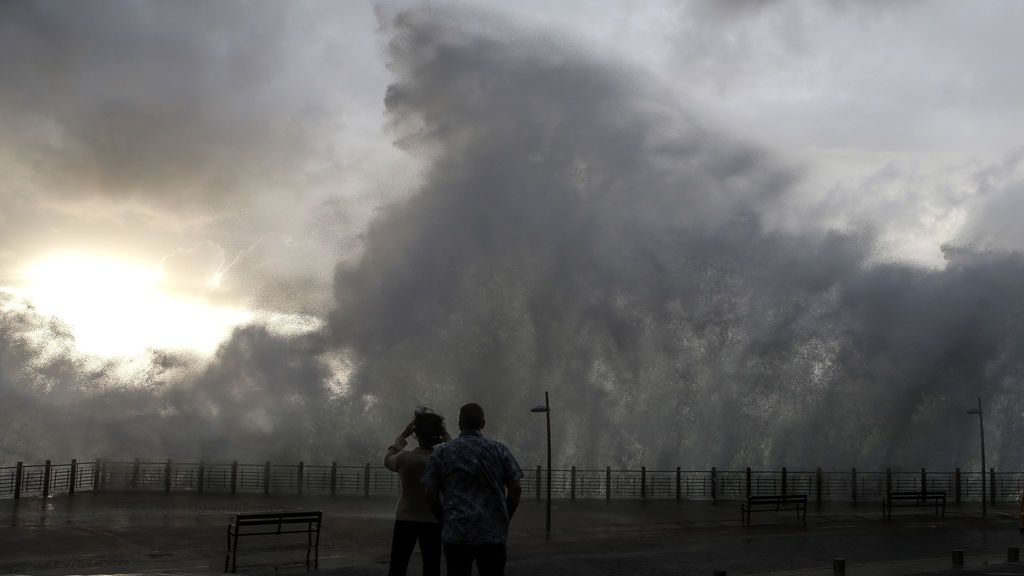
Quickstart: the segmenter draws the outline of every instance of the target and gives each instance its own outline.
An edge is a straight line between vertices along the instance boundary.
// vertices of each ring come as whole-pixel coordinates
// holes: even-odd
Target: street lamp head
[[[548,408],[542,405],[539,405],[530,409],[531,412],[536,413],[541,413],[548,412]]]

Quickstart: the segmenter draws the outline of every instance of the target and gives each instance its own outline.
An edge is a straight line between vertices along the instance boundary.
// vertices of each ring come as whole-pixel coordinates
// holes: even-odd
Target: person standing
[[[416,412],[414,419],[403,431],[392,445],[388,447],[384,462],[387,468],[398,473],[401,481],[401,495],[397,505],[388,576],[404,576],[415,545],[419,541],[424,576],[439,576],[442,547],[440,526],[421,482],[422,476],[434,447],[448,438],[441,416],[422,409]],[[407,438],[415,434],[419,444],[414,450],[405,450]]]
[[[469,576],[475,561],[480,576],[503,576],[507,556],[506,545],[509,523],[520,501],[522,470],[511,452],[504,444],[482,435],[485,419],[483,407],[471,402],[459,410],[459,436],[434,449],[421,479],[435,512],[441,520],[443,545],[449,576]]]

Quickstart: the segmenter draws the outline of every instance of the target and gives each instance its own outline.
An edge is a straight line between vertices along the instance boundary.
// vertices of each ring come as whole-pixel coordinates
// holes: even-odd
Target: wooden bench
[[[227,540],[228,547],[224,572],[228,571],[229,559],[232,573],[236,571],[237,563],[238,539],[243,536],[294,534],[307,534],[306,553],[306,568],[310,563],[310,553],[314,552],[314,564],[318,569],[318,549],[323,511],[312,511],[310,512],[268,512],[244,514],[237,514],[234,523],[228,525]]]
[[[911,507],[934,506],[936,514],[944,517],[945,507],[946,493],[942,491],[930,491],[926,492],[912,491],[889,491],[882,503],[883,516],[891,519],[894,507]]]
[[[807,495],[747,495],[747,501],[741,504],[741,517],[745,525],[749,525],[752,511],[771,511],[796,510],[798,519],[803,523],[806,523],[806,513]]]

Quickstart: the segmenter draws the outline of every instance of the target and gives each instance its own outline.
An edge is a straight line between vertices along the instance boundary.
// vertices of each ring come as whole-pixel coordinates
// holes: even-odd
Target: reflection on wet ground
[[[951,507],[944,518],[910,512],[890,522],[882,519],[879,505],[828,505],[819,509],[810,505],[806,527],[796,523],[793,513],[762,513],[749,528],[740,524],[739,503],[640,501],[556,501],[554,513],[555,529],[551,538],[544,537],[544,503],[529,498],[511,525],[509,574],[551,575],[602,574],[706,574],[723,569],[736,574],[831,568],[831,558],[846,557],[852,573],[890,574],[919,572],[947,565],[951,549],[965,549],[968,566],[1005,558],[1007,547],[1021,544],[1010,504],[983,521],[974,507]],[[223,569],[226,527],[236,512],[321,509],[325,511],[320,573],[381,574],[386,571],[394,502],[390,499],[347,497],[306,497],[140,493],[106,493],[38,500],[0,501],[0,573],[50,574],[147,573],[220,573]],[[304,537],[291,542],[282,537],[267,537],[241,549],[238,572],[247,574],[304,573]],[[413,575],[420,570],[414,556]]]

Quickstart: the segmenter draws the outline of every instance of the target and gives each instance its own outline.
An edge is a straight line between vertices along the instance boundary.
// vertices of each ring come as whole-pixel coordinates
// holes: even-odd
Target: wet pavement
[[[742,526],[737,502],[655,501],[555,501],[553,535],[544,536],[544,502],[526,499],[512,524],[507,575],[708,575],[719,570],[734,574],[786,574],[812,576],[832,574],[832,558],[845,558],[848,576],[939,573],[951,568],[951,549],[964,549],[966,568],[957,574],[1024,574],[1022,564],[1005,564],[1008,547],[1022,546],[1011,504],[999,505],[984,521],[977,506],[950,506],[944,519],[907,508],[890,521],[882,519],[880,505],[827,504],[821,508],[809,505],[806,526],[799,525],[793,512],[755,514],[752,526]],[[386,573],[394,502],[390,499],[346,497],[296,497],[206,494],[110,493],[38,500],[0,501],[0,574],[216,574],[223,573],[227,525],[235,513],[268,510],[324,510],[325,520],[320,549],[320,574],[380,575]],[[268,536],[243,539],[238,558],[240,574],[304,574],[305,536]],[[419,558],[414,558],[409,574],[420,574]]]

